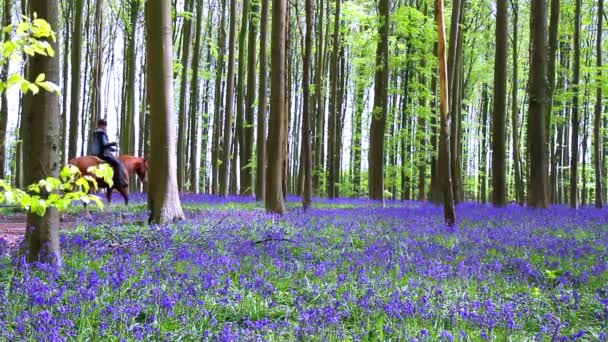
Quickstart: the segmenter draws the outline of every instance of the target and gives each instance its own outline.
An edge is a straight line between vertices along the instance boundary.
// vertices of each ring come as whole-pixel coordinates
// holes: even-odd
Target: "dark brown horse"
[[[106,162],[95,156],[81,156],[68,161],[70,165],[76,166],[83,175],[89,175],[95,178],[99,189],[106,189],[106,196],[108,203],[111,203],[112,193],[115,188],[123,197],[126,205],[129,201],[129,190],[128,186],[120,188],[114,186],[110,187],[102,180],[87,172],[90,167],[99,165]],[[147,180],[148,163],[146,159],[127,155],[120,155],[119,158],[123,164],[125,173],[124,178],[128,180],[130,175],[131,176],[135,174],[139,177],[141,181]]]

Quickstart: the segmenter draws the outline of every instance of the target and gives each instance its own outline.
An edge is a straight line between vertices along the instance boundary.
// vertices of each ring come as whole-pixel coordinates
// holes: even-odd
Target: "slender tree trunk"
[[[547,195],[547,171],[545,127],[546,114],[547,74],[547,61],[546,46],[547,42],[546,5],[546,0],[531,0],[531,53],[529,87],[528,144],[529,149],[530,167],[528,186],[528,206],[546,209],[549,205]]]
[[[507,50],[508,28],[508,11],[507,0],[497,0],[496,41],[494,78],[494,111],[492,128],[493,128],[492,150],[493,154],[492,159],[492,165],[493,171],[492,184],[493,188],[492,195],[492,200],[495,207],[501,207],[506,205],[507,199],[506,176],[506,129],[505,125],[506,119],[507,77]]]
[[[32,184],[47,177],[58,177],[60,170],[60,151],[58,147],[61,141],[60,120],[60,100],[58,94],[42,91],[35,95],[27,94],[23,97],[29,97],[31,102],[24,112],[23,122],[27,122],[28,132],[23,136],[24,162],[25,180],[26,184]],[[58,266],[62,265],[59,236],[59,215],[56,208],[50,207],[42,217],[30,212],[27,216],[27,224],[25,236],[25,245],[23,252],[28,262],[45,261]],[[29,57],[29,64],[28,77],[45,74],[48,81],[58,84],[60,76],[60,70],[59,59],[38,55]],[[37,13],[38,17],[46,20],[53,27],[58,27],[58,2],[54,0],[30,0],[28,13]],[[48,43],[56,50],[58,45],[52,41]]]
[[[353,113],[354,117],[353,123],[352,144],[352,171],[353,193],[354,197],[359,197],[361,194],[361,170],[362,150],[361,146],[362,132],[362,119],[365,106],[365,90],[364,83],[360,80],[360,76],[355,77],[355,109]]]
[[[248,40],[248,61],[247,84],[247,94],[245,114],[245,125],[243,134],[244,136],[245,145],[243,153],[245,165],[242,165],[242,194],[252,195],[254,190],[253,169],[254,162],[253,157],[254,133],[255,105],[256,95],[256,46],[259,4],[257,1],[252,1],[249,21]]]
[[[389,20],[390,6],[389,0],[379,0],[378,12],[380,23],[378,30],[380,38],[378,41],[376,53],[376,64],[374,98],[373,112],[371,120],[369,150],[369,199],[384,201],[384,137],[388,107],[389,68],[388,69],[390,24]]]
[[[103,0],[97,0],[95,4],[95,52],[94,57],[91,93],[91,104],[89,108],[90,116],[89,122],[87,151],[91,151],[93,133],[95,129],[97,121],[102,118],[102,103],[101,94],[103,74],[102,64],[103,62]]]
[[[195,32],[193,57],[191,63],[192,76],[190,84],[189,118],[190,120],[190,171],[189,175],[190,191],[197,193],[199,192],[199,172],[197,172],[198,165],[197,150],[198,143],[200,139],[196,136],[198,128],[199,106],[199,73],[201,54],[201,42],[203,11],[203,0],[196,0],[196,27]],[[207,133],[202,133],[205,150],[201,150],[201,155],[205,156],[206,150],[206,143]],[[205,87],[205,97],[208,92]],[[207,128],[203,125],[203,131]],[[205,111],[203,115],[208,116]]]
[[[580,75],[581,45],[580,41],[581,19],[581,12],[582,0],[576,0],[575,11],[574,49],[573,93],[573,104],[571,122],[572,135],[571,148],[570,173],[570,207],[576,209],[578,206],[578,188],[577,184],[578,178],[578,163],[579,155],[578,151],[579,137],[579,95]]]
[[[481,141],[480,152],[481,156],[480,171],[480,203],[487,203],[487,177],[488,173],[487,166],[487,142],[488,124],[489,102],[488,86],[484,82],[482,93],[481,125],[482,132],[481,133]]]
[[[441,117],[440,132],[440,142],[438,162],[441,182],[441,186],[443,190],[444,206],[444,217],[446,224],[453,225],[456,219],[452,186],[450,160],[450,129],[448,124],[449,120],[448,71],[448,66],[445,47],[446,43],[445,34],[444,5],[443,0],[436,0],[435,6],[438,29],[438,50],[439,64]]]
[[[335,164],[337,140],[337,121],[340,110],[337,105],[338,91],[339,69],[340,37],[340,20],[341,0],[336,0],[335,11],[332,45],[330,72],[329,116],[328,129],[327,162],[327,192],[330,199],[336,197],[335,189],[336,187],[336,175]]]
[[[236,108],[235,135],[235,151],[234,160],[239,159],[240,164],[238,169],[241,186],[238,192],[242,194],[246,191],[246,187],[250,188],[251,184],[245,184],[249,181],[246,166],[247,161],[246,142],[244,131],[246,126],[245,121],[245,108],[247,99],[245,94],[246,88],[246,77],[247,57],[246,53],[247,35],[247,24],[250,20],[250,0],[243,0],[241,16],[241,23],[238,40],[238,52],[237,85]],[[236,146],[238,142],[238,156],[236,153]]]
[[[70,36],[71,24],[70,19],[72,15],[72,1],[68,2],[64,2],[62,9],[64,25],[64,33],[60,40],[63,42],[62,67],[62,79],[63,83],[62,90],[67,93],[69,80],[69,60],[70,56],[69,51],[70,44],[68,42]],[[67,130],[68,128],[68,96],[64,93],[62,97],[61,116],[61,139],[60,148],[61,164],[66,166],[67,162],[66,140],[68,136]],[[2,173],[4,169],[2,146],[3,142],[0,142],[0,178],[2,178]],[[2,26],[5,27],[10,23],[10,5],[6,5],[4,15],[6,21],[8,15],[8,21]],[[2,109],[0,109],[0,139],[4,139],[2,127]],[[2,98],[3,110],[7,103],[6,96],[6,92],[2,92]]]
[[[216,70],[214,104],[214,119],[213,128],[212,151],[212,194],[219,194],[219,183],[221,146],[222,142],[220,138],[222,129],[222,111],[223,107],[222,84],[222,79],[224,66],[225,50],[225,16],[226,0],[222,0],[221,5],[220,24],[218,36],[218,54],[216,62]]]
[[[304,96],[303,100],[302,137],[302,148],[304,176],[303,206],[305,210],[310,207],[312,200],[312,153],[310,123],[310,117],[313,110],[313,106],[311,106],[311,98],[310,93],[311,79],[310,81],[313,48],[312,44],[313,26],[313,0],[306,0],[305,8],[306,16],[306,31],[304,51],[303,72],[303,90]]]
[[[173,49],[172,38],[171,9],[169,0],[158,0],[156,1],[147,1],[145,5],[147,58],[147,77],[150,108],[151,131],[150,154],[150,180],[148,194],[149,209],[151,209],[150,222],[163,223],[184,219],[184,215],[180,203],[177,180],[177,167],[175,139],[174,91],[173,86]]]
[[[519,131],[518,116],[518,91],[519,81],[518,77],[519,73],[518,61],[518,30],[519,8],[518,1],[516,0],[512,2],[513,18],[513,53],[512,57],[513,65],[513,76],[512,99],[511,103],[512,107],[511,119],[512,123],[513,164],[514,166],[515,182],[516,200],[519,205],[523,207],[524,201],[524,189],[520,155]]]
[[[8,101],[7,92],[3,90],[1,99],[0,118],[0,179],[6,179],[5,168],[7,157],[6,135],[8,124]],[[3,5],[3,11],[2,28],[11,24],[11,10],[12,0],[4,0]],[[8,77],[9,67],[8,63],[0,69],[0,82],[6,82]],[[2,36],[4,41],[8,41],[10,38],[10,33],[6,32]]]
[[[594,111],[594,122],[593,137],[595,180],[595,206],[598,208],[602,208],[604,204],[603,191],[604,186],[603,173],[603,168],[601,160],[603,140],[600,133],[602,112],[602,86],[599,82],[596,91],[596,101]],[[602,45],[603,15],[604,11],[603,6],[604,0],[598,0],[598,14],[596,46],[596,55],[597,79],[602,80]]]
[[[70,123],[68,147],[68,160],[77,156],[78,146],[78,131],[80,124],[80,102],[81,74],[82,38],[81,31],[82,33],[83,9],[84,5],[82,0],[74,0],[74,7],[75,11],[71,41],[72,48],[71,51],[71,67],[70,110]]]
[[[232,138],[232,121],[234,101],[234,73],[236,33],[236,9],[237,5],[236,0],[230,0],[230,19],[228,63],[226,86],[226,109],[224,122],[222,152],[222,161],[220,167],[220,196],[227,196],[229,188],[229,181]]]
[[[268,32],[269,0],[261,0],[262,4],[260,20],[261,21],[260,32],[260,76],[258,96],[257,138],[256,157],[256,200],[261,201],[265,199],[266,182],[266,162],[267,158],[266,153],[266,129],[267,97],[267,80],[268,70],[267,72],[268,63],[267,54],[268,46],[267,42],[268,38]]]
[[[286,54],[285,44],[287,39],[286,35],[287,17],[287,0],[272,0],[272,21],[271,54],[272,63],[271,74],[271,84],[270,113],[267,150],[268,162],[266,180],[265,207],[267,211],[283,215],[286,211],[283,192],[283,160],[284,156],[283,143],[285,133],[285,116],[286,72],[285,68]]]

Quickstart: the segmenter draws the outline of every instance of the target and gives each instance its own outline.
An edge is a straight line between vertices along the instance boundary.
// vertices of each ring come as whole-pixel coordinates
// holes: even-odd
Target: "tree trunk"
[[[218,54],[216,62],[216,76],[215,80],[214,111],[213,132],[212,147],[212,194],[219,194],[220,171],[221,139],[220,139],[222,128],[222,111],[223,107],[222,84],[222,79],[225,55],[225,14],[226,0],[222,0],[221,5],[220,24],[218,36]]]
[[[492,128],[493,133],[492,146],[492,167],[493,171],[492,184],[493,188],[492,195],[492,199],[494,207],[501,207],[506,205],[507,199],[506,176],[506,131],[505,127],[506,115],[507,77],[508,13],[507,0],[497,0],[496,32],[495,36],[496,42],[494,76],[494,111]]]
[[[306,30],[303,67],[303,97],[302,128],[302,148],[304,175],[303,208],[308,209],[312,201],[312,153],[310,123],[310,118],[312,111],[310,91],[311,82],[310,78],[313,48],[312,44],[313,26],[313,0],[306,0],[305,8],[306,16]]]
[[[222,159],[220,167],[220,196],[227,196],[229,188],[230,164],[232,140],[232,120],[234,101],[234,74],[236,30],[236,9],[237,5],[236,0],[230,0],[230,17],[228,64],[226,86],[226,108],[223,131],[222,154]]]
[[[149,208],[151,209],[150,222],[163,223],[184,219],[184,215],[182,210],[178,191],[176,150],[175,141],[176,137],[175,126],[173,77],[173,55],[171,13],[170,0],[159,0],[157,1],[147,1],[145,5],[147,58],[147,85],[149,97],[151,127],[150,152],[150,178],[148,194]]]
[[[91,91],[91,103],[89,109],[89,121],[87,153],[91,148],[93,139],[92,138],[98,120],[102,118],[102,106],[101,91],[102,87],[103,71],[102,65],[103,61],[103,13],[102,9],[103,5],[103,0],[97,0],[95,4],[96,8],[95,13],[95,48],[92,77],[91,80],[92,84]]]
[[[451,226],[455,223],[456,218],[455,213],[450,162],[450,129],[448,124],[449,120],[448,69],[445,47],[446,43],[445,34],[444,5],[443,0],[436,0],[436,14],[438,29],[438,49],[440,88],[440,107],[441,111],[440,136],[440,142],[438,162],[439,167],[441,186],[443,190],[444,208],[444,217],[445,223]]]
[[[602,85],[599,83],[596,90],[596,101],[594,111],[594,124],[593,137],[595,180],[595,206],[598,208],[602,208],[604,204],[603,191],[604,186],[603,177],[603,168],[601,160],[603,140],[600,133],[602,112]],[[603,12],[603,0],[598,0],[598,14],[596,46],[596,52],[597,80],[602,80],[602,46]]]
[[[245,113],[245,125],[243,134],[245,143],[243,154],[244,159],[241,167],[243,171],[242,183],[243,194],[251,195],[254,191],[253,168],[254,162],[253,157],[254,135],[255,104],[256,96],[256,45],[259,4],[256,0],[251,3],[251,8],[249,21],[248,40],[248,61],[247,84],[247,95]]]
[[[256,200],[261,201],[265,199],[266,182],[266,163],[267,159],[266,152],[266,124],[267,102],[267,85],[268,65],[267,52],[268,46],[267,42],[268,38],[268,32],[269,0],[262,0],[262,5],[260,19],[260,75],[258,97],[258,104],[256,158]]]
[[[340,110],[337,106],[339,71],[340,33],[340,22],[341,0],[336,0],[335,11],[330,68],[330,81],[328,129],[327,162],[327,177],[326,181],[327,189],[327,196],[331,199],[336,197],[335,189],[336,185],[336,175],[335,164],[337,141],[337,120]]]
[[[197,172],[198,166],[197,149],[199,140],[203,140],[204,149],[201,150],[201,155],[204,156],[206,152],[206,143],[207,133],[202,133],[203,138],[199,139],[196,135],[198,130],[198,125],[199,109],[198,102],[200,89],[199,88],[199,73],[201,54],[201,42],[203,11],[203,0],[196,0],[196,24],[193,57],[191,62],[192,78],[190,84],[190,97],[189,108],[190,130],[190,171],[189,175],[190,191],[197,193],[199,192],[199,172]],[[207,88],[205,88],[205,99],[208,92]],[[203,125],[203,131],[207,128]],[[208,116],[204,111],[205,118]],[[202,120],[207,122],[206,118]]]
[[[284,125],[286,113],[285,108],[286,80],[286,51],[285,46],[286,42],[287,0],[272,0],[272,21],[271,54],[272,63],[271,74],[271,85],[270,112],[267,149],[268,162],[266,180],[265,206],[267,211],[283,215],[286,211],[283,192],[283,160],[284,156],[283,145],[284,135],[286,134]]]
[[[576,209],[578,206],[578,188],[577,184],[578,178],[578,163],[579,155],[578,151],[579,135],[579,93],[580,75],[581,45],[580,41],[581,19],[581,10],[582,0],[576,0],[575,11],[574,51],[573,91],[573,104],[571,120],[572,137],[571,144],[570,177],[570,207]]]
[[[78,152],[78,131],[80,124],[80,100],[81,76],[80,72],[81,67],[82,43],[82,34],[83,8],[83,0],[74,0],[74,7],[75,11],[71,41],[72,48],[71,51],[71,77],[70,100],[70,124],[68,144],[68,160],[76,157]]]
[[[484,82],[482,93],[481,126],[482,130],[481,135],[481,141],[480,152],[481,156],[480,171],[480,203],[487,203],[487,177],[488,173],[487,164],[487,144],[488,124],[489,102],[488,86]]]
[[[547,38],[546,25],[546,0],[532,0],[531,7],[531,59],[530,63],[529,90],[528,139],[530,166],[528,185],[528,203],[529,207],[545,208],[549,206],[547,195],[547,167],[545,130],[547,82],[547,57],[546,50]]]
[[[23,137],[24,161],[25,183],[29,185],[47,177],[58,177],[60,170],[60,151],[58,147],[61,141],[60,122],[60,99],[57,94],[41,91],[36,95],[27,94],[23,97],[29,97],[31,102],[24,112],[23,123],[27,123],[28,131]],[[23,252],[28,262],[40,261],[49,262],[57,266],[62,265],[59,236],[59,215],[56,208],[50,207],[42,217],[30,212],[27,216],[27,224],[25,236],[25,245]],[[28,76],[36,77],[40,74],[46,74],[46,80],[58,84],[60,67],[58,58],[51,58],[39,55],[29,57],[29,65]],[[53,28],[58,27],[58,2],[54,0],[30,0],[28,14],[37,13],[38,17],[46,20]],[[52,41],[48,43],[56,50],[58,45]]]
[[[512,3],[513,17],[513,69],[512,104],[512,112],[511,114],[512,128],[513,160],[515,179],[516,202],[522,207],[524,203],[524,189],[523,180],[520,157],[520,152],[518,114],[518,91],[519,81],[518,76],[519,72],[518,63],[518,27],[519,11],[518,2],[517,0]]]
[[[7,159],[7,155],[6,136],[8,124],[8,99],[6,89],[2,94],[0,113],[0,179],[6,179],[5,166]],[[4,0],[3,5],[3,12],[2,27],[7,27],[11,22],[11,10],[12,0]],[[8,69],[8,63],[0,69],[0,82],[6,82],[8,77],[9,70]],[[10,33],[6,32],[2,35],[3,41],[8,41],[10,38]],[[63,145],[61,145],[63,150]]]
[[[389,19],[390,5],[389,0],[379,0],[378,12],[380,23],[378,30],[380,38],[378,41],[376,53],[376,64],[374,98],[373,112],[371,120],[369,150],[369,199],[384,201],[384,137],[388,106],[389,67],[388,69],[390,24]]]
[[[187,137],[187,106],[188,78],[189,72],[187,66],[190,58],[192,27],[192,19],[185,17],[183,27],[181,62],[182,67],[180,85],[178,116],[177,158],[177,173],[178,189],[180,192],[185,190],[186,175]],[[191,13],[193,6],[193,0],[187,0],[185,3],[185,10]]]

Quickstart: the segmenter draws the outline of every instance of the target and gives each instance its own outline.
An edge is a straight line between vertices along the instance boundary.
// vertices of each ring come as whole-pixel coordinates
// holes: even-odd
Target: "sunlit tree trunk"
[[[23,137],[24,178],[26,184],[31,184],[47,177],[58,177],[61,169],[59,144],[61,140],[60,123],[60,100],[58,95],[44,90],[35,95],[28,94],[23,97],[29,97],[30,104],[23,112],[23,122],[28,127],[28,131]],[[42,217],[30,212],[27,216],[27,226],[25,236],[25,245],[23,252],[28,262],[41,261],[46,261],[58,266],[62,264],[59,237],[59,215],[56,208],[50,207]],[[34,77],[40,74],[45,74],[47,81],[58,83],[60,70],[59,59],[39,55],[28,57],[29,66],[27,76]],[[58,27],[58,2],[54,0],[30,0],[28,13],[37,13],[38,17],[46,20],[53,28]],[[48,41],[56,51],[57,47],[56,42]]]
[[[448,124],[449,120],[448,71],[448,66],[445,45],[446,45],[445,32],[444,5],[443,0],[437,0],[435,5],[438,30],[438,47],[439,67],[440,89],[440,106],[441,110],[440,133],[440,142],[438,162],[439,167],[441,186],[443,190],[444,210],[444,219],[447,225],[453,225],[456,219],[452,186],[450,162],[450,129]]]
[[[218,55],[216,59],[215,81],[214,108],[213,133],[212,144],[212,182],[211,190],[213,194],[218,194],[220,186],[220,166],[221,150],[222,140],[221,142],[223,104],[222,87],[223,83],[222,79],[224,67],[225,51],[225,16],[226,0],[221,0],[220,20],[218,36]]]
[[[180,203],[177,180],[177,161],[175,141],[176,137],[175,126],[173,75],[173,55],[171,13],[171,7],[170,0],[159,0],[155,1],[147,1],[145,5],[147,60],[147,85],[149,97],[151,127],[150,138],[150,167],[148,196],[149,206],[151,211],[150,222],[165,223],[183,219],[184,215]]]
[[[255,105],[256,97],[256,66],[257,62],[256,53],[256,46],[259,5],[259,1],[252,1],[249,18],[248,41],[248,50],[247,93],[245,113],[245,124],[243,132],[245,144],[244,150],[242,152],[243,159],[242,172],[242,184],[243,194],[252,195],[254,191],[253,167],[254,163],[253,157],[254,135]]]
[[[1,96],[0,111],[0,179],[6,179],[5,168],[7,157],[6,135],[8,124],[8,101],[7,92],[3,91]],[[3,8],[2,27],[8,26],[11,22],[11,13],[13,0],[3,0]],[[0,82],[6,82],[8,77],[8,63],[0,68]],[[10,33],[6,32],[1,35],[4,41],[8,41],[10,38]],[[64,145],[62,143],[62,151]]]

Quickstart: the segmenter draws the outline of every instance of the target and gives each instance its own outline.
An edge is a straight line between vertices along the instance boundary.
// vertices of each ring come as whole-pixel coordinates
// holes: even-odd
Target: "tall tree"
[[[255,189],[257,201],[262,201],[265,197],[266,183],[266,162],[267,158],[266,151],[266,124],[267,102],[267,76],[268,62],[267,58],[268,36],[267,27],[268,29],[269,4],[269,0],[262,0],[260,20],[260,59],[258,103],[257,131],[256,162],[256,184]]]
[[[581,49],[580,35],[581,25],[581,12],[582,0],[576,0],[575,11],[574,47],[574,52],[573,89],[573,104],[571,120],[572,138],[570,146],[571,146],[570,175],[570,207],[576,209],[578,206],[578,163],[579,155],[578,151],[579,139],[579,101],[580,93],[579,89],[580,83],[580,71]]]
[[[223,104],[222,89],[222,81],[225,59],[225,14],[226,0],[221,0],[220,19],[218,38],[218,55],[216,59],[214,106],[213,135],[212,142],[212,193],[215,194],[219,193],[221,148],[220,146],[222,143],[220,137],[222,130],[222,109],[224,108]]]
[[[24,101],[28,101],[29,105],[24,108],[22,120],[28,129],[27,133],[23,137],[24,160],[25,184],[32,184],[47,177],[58,177],[61,165],[59,144],[61,140],[60,121],[60,99],[58,94],[42,91],[36,95],[24,94]],[[27,261],[47,261],[60,267],[62,261],[61,256],[59,236],[59,215],[56,208],[50,207],[42,217],[30,212],[27,216],[24,253]],[[60,77],[60,66],[59,59],[40,55],[29,57],[28,64],[28,76],[46,74],[46,80],[58,84]],[[58,27],[58,2],[54,0],[30,0],[28,14],[37,13],[38,17],[46,20],[53,28]],[[57,50],[57,44],[53,41],[49,41],[53,49]]]
[[[330,69],[330,96],[328,124],[327,162],[327,178],[326,182],[327,188],[327,194],[329,198],[336,198],[336,177],[335,160],[339,151],[337,151],[338,139],[337,122],[341,111],[337,104],[339,95],[338,83],[340,72],[339,62],[340,52],[340,24],[341,0],[336,0],[332,44],[333,46],[331,54]]]
[[[528,183],[528,194],[527,201],[529,206],[539,208],[547,208],[549,204],[547,190],[547,166],[545,128],[547,91],[547,25],[546,21],[547,9],[546,0],[531,0],[531,24],[530,28],[531,50],[529,85],[528,141],[530,168]]]
[[[237,163],[233,164],[235,170],[239,170],[240,180],[240,188],[239,193],[244,193],[246,188],[244,187],[245,183],[249,182],[249,179],[245,180],[250,174],[247,169],[246,161],[247,157],[245,135],[245,124],[246,90],[246,77],[245,73],[247,65],[247,53],[246,55],[248,25],[247,24],[250,20],[250,0],[243,0],[241,14],[241,25],[238,40],[238,55],[237,84],[236,109],[235,134],[234,147],[235,145],[234,158],[235,162],[237,158],[236,146],[238,145],[238,158],[240,161],[240,169],[235,168]]]
[[[287,23],[287,0],[272,0],[272,7],[271,60],[272,58],[271,79],[270,114],[268,131],[267,152],[268,161],[266,179],[265,207],[267,211],[283,215],[286,211],[284,200],[283,185],[284,170],[283,159],[284,158],[283,143],[286,132],[285,128],[286,110],[285,102],[286,86],[286,43],[287,37],[286,33]]]
[[[220,167],[220,196],[227,196],[229,188],[229,182],[232,139],[232,120],[234,104],[234,72],[236,41],[236,14],[237,0],[230,0],[229,41],[228,63],[226,85],[226,106],[224,120],[222,151],[222,159]]]
[[[595,179],[595,206],[598,208],[602,208],[604,203],[603,194],[604,183],[603,180],[603,167],[601,162],[602,146],[602,137],[600,133],[601,126],[602,110],[602,44],[603,22],[603,14],[604,10],[603,6],[604,0],[598,0],[598,9],[596,47],[596,55],[597,79],[598,85],[596,91],[596,95],[593,136],[594,142],[594,157]]]
[[[444,4],[443,0],[436,0],[435,6],[438,31],[438,49],[440,88],[440,107],[441,111],[440,126],[440,142],[438,160],[438,171],[443,194],[444,206],[444,219],[447,225],[453,225],[456,219],[451,175],[450,158],[450,132],[449,121],[448,66],[446,52],[445,24],[444,13]]]
[[[197,147],[200,140],[203,140],[201,154],[204,161],[206,155],[207,129],[205,124],[203,124],[203,139],[198,139],[196,136],[198,128],[199,106],[199,74],[201,54],[201,40],[203,16],[203,0],[196,0],[196,23],[193,56],[191,62],[192,77],[190,83],[190,100],[189,104],[190,136],[190,171],[189,175],[190,191],[199,193],[199,174],[197,171],[198,159],[196,155]],[[204,92],[205,103],[206,105],[208,90],[206,86]],[[207,113],[204,112],[205,117],[202,121],[207,122]],[[201,166],[206,163],[201,162]]]
[[[311,79],[310,81],[313,48],[312,44],[313,26],[313,0],[306,0],[305,8],[306,16],[306,31],[304,51],[303,74],[303,92],[302,133],[301,135],[302,157],[304,172],[303,206],[306,210],[310,205],[312,201],[312,151],[310,125],[310,118],[312,110],[310,89],[311,87]]]
[[[181,64],[182,68],[180,84],[179,104],[178,113],[178,126],[177,149],[177,170],[178,190],[183,191],[185,186],[186,178],[187,134],[187,106],[188,78],[189,72],[187,67],[190,58],[192,29],[192,18],[184,18],[182,42]],[[185,10],[189,12],[192,11],[193,4],[193,0],[186,0],[185,5]]]
[[[147,85],[149,97],[151,127],[150,128],[150,179],[148,191],[149,208],[151,209],[150,222],[161,223],[184,219],[179,197],[177,179],[177,161],[175,141],[176,137],[175,126],[173,76],[173,52],[172,37],[171,6],[170,0],[159,0],[155,1],[147,1],[145,5],[147,61]]]
[[[495,39],[496,43],[494,77],[494,111],[492,129],[493,129],[492,150],[492,166],[493,170],[492,185],[493,187],[492,198],[494,206],[499,207],[506,205],[507,198],[506,179],[506,129],[505,125],[506,111],[507,75],[508,23],[508,11],[507,0],[497,0],[496,23],[496,28]]]
[[[71,72],[70,105],[70,124],[68,144],[68,160],[77,156],[78,146],[78,132],[80,124],[80,99],[81,78],[82,44],[82,36],[83,12],[84,5],[82,0],[74,0],[74,8],[73,29],[71,39]]]
[[[388,105],[389,70],[388,65],[389,51],[390,19],[389,15],[390,7],[390,0],[379,0],[378,13],[380,24],[378,29],[380,38],[378,41],[376,53],[376,64],[373,113],[372,112],[369,143],[369,198],[383,201],[384,197],[384,138]]]
[[[245,121],[243,131],[245,145],[242,154],[243,158],[241,186],[243,190],[243,194],[251,195],[254,191],[253,168],[254,124],[256,95],[256,48],[257,30],[259,14],[259,2],[255,0],[251,2],[249,19],[248,40],[248,47],[247,92],[245,114]]]
[[[5,169],[6,160],[7,160],[6,136],[8,124],[8,97],[5,90],[4,92],[3,90],[1,100],[0,107],[0,179],[6,178]],[[11,21],[11,11],[13,0],[4,0],[3,5],[2,28],[9,25]],[[0,68],[0,82],[6,82],[8,77],[8,64]],[[9,32],[6,32],[1,35],[3,40],[6,41],[10,38]]]
[[[514,0],[512,3],[513,23],[512,58],[513,62],[512,95],[511,104],[512,108],[511,117],[512,131],[513,163],[515,178],[516,201],[520,206],[524,204],[524,189],[522,171],[520,160],[519,126],[518,121],[518,77],[519,73],[518,60],[518,30],[519,8],[518,1]]]

